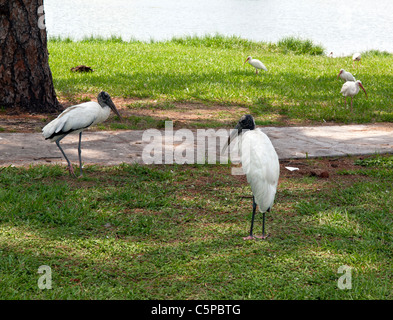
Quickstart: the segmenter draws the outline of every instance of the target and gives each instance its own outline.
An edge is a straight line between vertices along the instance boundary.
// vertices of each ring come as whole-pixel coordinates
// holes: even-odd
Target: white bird
[[[352,81],[348,81],[344,83],[340,92],[344,96],[345,102],[344,107],[346,107],[346,97],[351,97],[351,113],[352,111],[352,107],[353,97],[359,92],[360,88],[362,88],[366,95],[366,98],[368,98],[367,93],[360,80],[358,80],[354,82]]]
[[[356,81],[356,80],[353,75],[349,72],[348,72],[343,69],[341,69],[337,77],[338,80],[339,77],[345,81]]]
[[[78,150],[80,169],[80,176],[82,176],[81,144],[82,131],[98,123],[105,121],[109,116],[111,109],[121,118],[119,113],[111,99],[108,93],[103,91],[98,94],[97,99],[98,102],[88,102],[68,107],[55,119],[50,122],[42,129],[42,133],[45,139],[49,139],[53,142],[55,142],[65,158],[68,164],[68,169],[74,176],[74,171],[70,162],[59,143],[64,137],[71,133],[79,133],[79,141]]]
[[[357,53],[354,53],[352,57],[353,63],[353,68],[354,66],[355,61],[358,61],[358,65],[360,63],[361,66],[361,55],[358,51]]]
[[[278,183],[280,169],[278,156],[268,136],[259,129],[255,128],[255,123],[252,115],[243,115],[224,146],[222,152],[224,152],[232,140],[238,135],[239,141],[239,147],[241,154],[241,160],[243,171],[246,175],[248,183],[250,184],[253,195],[253,211],[249,236],[242,239],[246,240],[258,238],[265,239],[265,213],[270,211],[273,205]],[[262,236],[254,236],[253,231],[254,219],[257,205],[261,213],[263,213],[263,219]]]
[[[251,65],[256,68],[256,74],[258,74],[258,69],[262,69],[266,71],[268,71],[268,69],[266,67],[260,60],[256,59],[252,59],[251,55],[250,57],[249,55],[243,64],[243,65],[247,62]]]

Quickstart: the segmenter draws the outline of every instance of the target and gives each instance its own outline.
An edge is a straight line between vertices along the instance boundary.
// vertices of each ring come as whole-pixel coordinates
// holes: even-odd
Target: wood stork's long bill
[[[223,153],[236,136],[240,139],[242,144],[241,151],[241,158],[242,166],[253,193],[253,211],[249,236],[244,238],[244,240],[257,239],[265,239],[265,212],[269,212],[274,200],[279,176],[279,163],[277,154],[269,138],[260,130],[256,128],[254,118],[250,115],[243,115],[228,139],[222,150]],[[254,221],[257,204],[263,216],[262,236],[254,236],[253,231]]]
[[[109,106],[109,107],[120,119],[121,120],[122,118],[120,114],[112,100],[108,93],[107,93],[103,91],[97,96],[97,100],[101,107],[104,108],[106,107],[104,106]]]
[[[55,142],[68,164],[68,169],[71,175],[75,175],[71,164],[65,153],[60,145],[60,141],[66,136],[71,133],[79,133],[79,138],[78,151],[80,170],[80,176],[83,175],[82,169],[81,148],[81,144],[82,132],[89,127],[102,122],[108,118],[111,110],[121,119],[121,116],[108,93],[103,91],[98,94],[97,99],[98,102],[88,102],[68,107],[60,115],[45,126],[42,130],[43,135],[45,138]]]
[[[245,130],[254,130],[255,128],[255,122],[252,116],[250,115],[245,115],[243,116],[242,116],[238,123],[232,131],[222,150],[222,153],[224,153],[226,149],[227,149],[229,145],[236,137],[240,137],[241,133]]]

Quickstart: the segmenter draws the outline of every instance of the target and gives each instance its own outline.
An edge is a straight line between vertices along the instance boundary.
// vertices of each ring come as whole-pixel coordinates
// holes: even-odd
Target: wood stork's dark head
[[[103,107],[108,106],[115,114],[119,116],[120,120],[121,118],[121,116],[112,100],[110,96],[107,92],[103,91],[99,93],[97,97],[98,102],[102,108]]]
[[[254,130],[255,128],[255,122],[253,117],[251,117],[253,116],[248,114],[242,116],[235,128],[236,129],[238,130],[238,134],[240,134],[244,129],[247,130]]]
[[[254,119],[251,115],[247,114],[242,116],[232,132],[228,138],[228,140],[225,144],[222,150],[222,154],[224,152],[234,138],[241,135],[244,129],[245,130],[254,130],[255,128],[255,123]]]

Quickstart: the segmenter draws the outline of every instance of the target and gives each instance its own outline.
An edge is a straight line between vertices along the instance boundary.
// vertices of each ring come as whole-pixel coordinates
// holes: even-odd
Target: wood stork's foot
[[[67,168],[70,174],[71,175],[75,177],[76,176],[73,169],[72,165],[69,165]]]
[[[258,236],[252,235],[250,235],[246,237],[243,237],[243,240],[265,240],[268,236],[269,235]]]

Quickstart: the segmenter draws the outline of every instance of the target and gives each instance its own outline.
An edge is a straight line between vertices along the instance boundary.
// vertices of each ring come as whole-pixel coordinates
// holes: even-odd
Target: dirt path
[[[144,100],[113,98],[114,102],[124,117],[128,119],[137,118],[136,130],[101,130],[97,127],[88,130],[83,134],[82,153],[84,164],[95,164],[110,165],[122,163],[146,163],[142,153],[151,145],[150,139],[143,139],[144,132],[158,123],[163,129],[164,120],[172,120],[174,133],[179,129],[189,129],[191,140],[185,141],[192,152],[193,162],[204,160],[209,154],[216,158],[210,161],[220,161],[220,147],[215,136],[220,127],[228,131],[242,115],[249,112],[247,108],[236,106],[224,106],[196,103],[173,103]],[[332,157],[350,155],[364,155],[378,153],[393,153],[393,125],[389,123],[365,125],[330,125],[323,126],[306,123],[296,126],[295,122],[279,119],[286,126],[272,127],[260,127],[269,136],[281,159],[298,159],[318,157]],[[66,163],[55,144],[45,141],[41,134],[42,127],[57,115],[50,115],[10,114],[0,111],[0,165],[26,165],[44,163]],[[77,136],[71,135],[62,140],[62,144],[71,161],[77,163]],[[76,100],[62,101],[64,107],[95,99],[91,96],[81,96]],[[158,131],[159,140],[155,140],[157,153],[161,149],[163,159],[165,150],[162,146],[165,130]],[[213,127],[206,136],[198,136],[198,132],[207,127]],[[115,122],[112,117],[104,123],[104,129],[108,129]],[[174,144],[175,148],[182,143],[180,141]]]
[[[270,138],[281,160],[286,159],[300,159],[318,157],[328,157],[352,155],[364,155],[378,153],[393,153],[393,127],[380,125],[350,125],[346,126],[310,127],[263,127],[262,129]],[[144,130],[99,131],[95,132],[86,131],[83,136],[82,149],[82,155],[85,164],[92,164],[111,165],[123,163],[146,163],[146,158],[155,160],[165,158],[165,149],[163,145],[167,131],[154,129],[154,137]],[[45,140],[40,133],[22,133],[0,133],[0,165],[26,165],[44,163],[65,163],[56,145]],[[199,159],[205,160],[209,155],[214,158],[208,158],[213,162],[220,160],[220,146],[216,137],[217,130],[204,131],[190,130],[189,138],[183,142],[179,141],[173,144],[175,149],[181,144],[188,145],[194,163]],[[63,148],[72,162],[77,163],[77,151],[78,135],[70,135],[62,140]],[[158,158],[144,153],[148,148],[153,149],[160,154]],[[190,157],[190,153],[179,155],[178,159]]]

